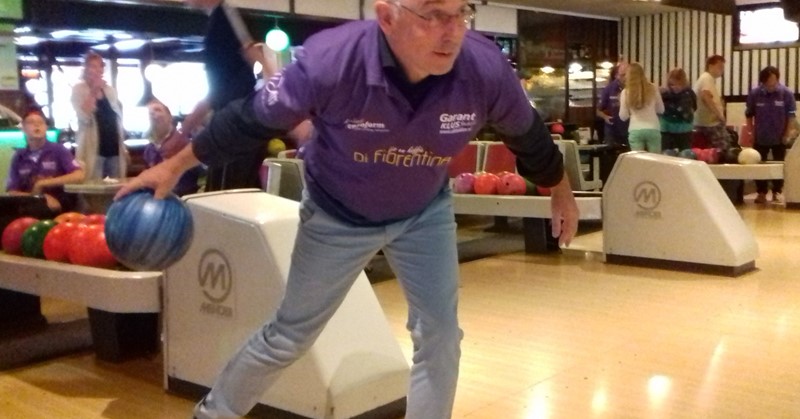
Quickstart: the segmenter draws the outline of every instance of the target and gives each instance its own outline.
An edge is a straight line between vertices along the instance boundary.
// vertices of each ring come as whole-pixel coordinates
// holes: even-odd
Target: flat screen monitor
[[[800,29],[797,22],[786,20],[784,10],[780,3],[768,3],[760,5],[739,7],[737,11],[736,26],[736,44],[741,47],[753,47],[786,46],[796,44],[800,39]]]

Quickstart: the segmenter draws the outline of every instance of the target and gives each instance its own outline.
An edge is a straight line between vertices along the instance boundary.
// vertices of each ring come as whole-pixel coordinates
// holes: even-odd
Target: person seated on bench
[[[152,100],[147,104],[150,121],[150,143],[144,148],[143,158],[148,169],[173,156],[190,142],[184,133],[176,129],[171,112],[165,104],[157,100]],[[198,181],[205,171],[202,165],[198,165],[183,174],[173,189],[174,193],[179,196],[196,193],[199,189]]]
[[[6,189],[10,195],[44,195],[49,208],[56,213],[74,210],[77,204],[77,196],[64,192],[63,184],[78,183],[84,181],[85,173],[72,154],[61,144],[48,142],[46,138],[47,122],[44,116],[39,109],[28,112],[23,118],[22,126],[26,139],[27,146],[16,150],[11,161]]]

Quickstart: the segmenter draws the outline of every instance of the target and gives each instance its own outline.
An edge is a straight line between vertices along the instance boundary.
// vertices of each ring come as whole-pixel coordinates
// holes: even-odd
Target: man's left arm
[[[48,178],[39,179],[35,182],[31,192],[35,195],[39,194],[46,188],[62,186],[68,184],[81,183],[85,178],[85,172],[81,166],[77,163],[68,151],[64,150],[64,152],[59,155],[59,166],[62,167],[65,174]]]
[[[42,190],[46,188],[61,186],[69,184],[81,183],[85,177],[84,169],[80,168],[72,172],[59,176],[48,178],[43,178],[36,181],[31,192],[34,195],[41,194]]]
[[[517,158],[517,171],[524,177],[529,179],[536,184],[551,189],[552,233],[553,237],[559,238],[559,245],[568,246],[577,232],[579,213],[567,174],[564,172],[563,157],[543,122],[536,111],[529,107],[533,114],[533,118],[529,128],[524,134],[516,136],[504,136],[504,142]]]
[[[517,171],[524,177],[528,178],[538,185],[551,188],[552,231],[553,237],[559,237],[559,245],[568,246],[577,231],[579,213],[575,199],[567,176],[564,171],[563,158],[537,111],[531,107],[525,94],[519,87],[516,75],[503,59],[497,61],[498,65],[495,82],[489,85],[496,86],[491,95],[489,105],[488,120],[502,136],[506,145],[517,156]]]

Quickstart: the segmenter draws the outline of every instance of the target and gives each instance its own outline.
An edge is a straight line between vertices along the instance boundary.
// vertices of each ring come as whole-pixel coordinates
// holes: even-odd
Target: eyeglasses
[[[393,3],[425,21],[430,29],[435,29],[445,27],[452,20],[460,21],[467,25],[474,20],[476,12],[471,4],[464,5],[456,14],[450,14],[440,10],[436,10],[423,14],[422,14],[406,6],[398,1]]]

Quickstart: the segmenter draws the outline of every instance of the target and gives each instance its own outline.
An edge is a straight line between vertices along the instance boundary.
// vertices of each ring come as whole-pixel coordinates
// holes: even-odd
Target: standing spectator
[[[563,169],[563,159],[539,115],[529,103],[505,57],[483,35],[467,30],[476,12],[465,0],[375,1],[376,20],[353,21],[311,37],[293,63],[272,78],[266,87],[245,99],[233,101],[183,151],[125,184],[118,197],[142,187],[153,187],[159,197],[171,189],[181,172],[202,161],[225,161],[263,146],[265,139],[294,127],[303,120],[311,117],[316,133],[305,147],[305,176],[309,183],[300,207],[298,230],[284,297],[276,314],[248,339],[220,374],[209,394],[195,407],[195,418],[244,417],[284,369],[308,350],[337,309],[360,272],[378,250],[383,250],[405,291],[409,307],[408,325],[414,349],[406,416],[415,419],[446,419],[451,417],[458,375],[462,333],[458,321],[458,264],[452,192],[447,183],[447,163],[487,124],[493,124],[516,157],[518,171],[540,185],[551,187],[552,233],[565,246],[577,230],[578,208]]]
[[[6,190],[12,195],[43,195],[50,210],[55,213],[74,210],[77,203],[76,195],[66,193],[62,185],[83,182],[85,172],[67,149],[62,144],[48,142],[46,138],[47,122],[41,111],[37,110],[26,114],[22,121],[22,127],[26,140],[26,147],[17,150],[11,160]]]
[[[796,111],[796,106],[793,94],[787,87],[779,83],[780,74],[778,68],[769,65],[759,72],[759,85],[749,92],[746,103],[746,129],[750,131],[754,140],[754,148],[760,153],[762,161],[767,161],[770,151],[774,161],[783,161],[786,153],[786,144],[792,136]],[[754,202],[758,204],[763,204],[767,202],[766,195],[768,191],[768,180],[756,180],[757,196]],[[773,179],[772,184],[772,203],[783,204],[782,188],[784,183],[782,179]]]
[[[732,140],[726,126],[726,120],[722,98],[717,87],[716,79],[721,78],[724,72],[725,59],[719,55],[714,55],[707,58],[705,67],[706,69],[695,82],[693,89],[698,99],[697,104],[697,109],[694,115],[694,125],[699,134],[706,138],[714,148],[719,149],[723,154],[732,146]]]
[[[245,97],[254,91],[256,84],[256,78],[253,71],[255,61],[261,62],[267,72],[268,62],[260,55],[261,43],[244,48],[225,12],[222,0],[184,0],[191,6],[203,9],[209,13],[209,20],[204,41],[204,60],[209,89],[207,97],[201,101],[184,121],[181,130],[190,136],[199,128],[210,113],[218,111],[232,100]],[[248,155],[240,156],[230,162],[209,165],[206,181],[205,191],[242,188],[261,188],[259,170],[267,153],[266,146]]]
[[[644,150],[656,153],[661,153],[661,135],[658,115],[664,113],[664,105],[658,88],[647,79],[642,66],[635,62],[629,65],[628,73],[625,87],[620,96],[620,119],[624,121],[630,120],[628,136],[629,143],[632,150]]]
[[[150,142],[143,151],[143,158],[147,167],[152,167],[171,157],[189,144],[188,138],[181,132],[176,129],[171,112],[167,106],[161,102],[155,100],[148,103],[148,110],[150,122]],[[198,182],[199,178],[203,171],[201,164],[183,173],[173,191],[176,195],[181,196],[198,192]]]
[[[90,52],[85,56],[82,80],[73,87],[71,101],[78,118],[76,159],[83,165],[87,179],[126,178],[129,155],[124,143],[125,136],[122,121],[122,108],[117,96],[116,90],[103,79],[105,65],[102,57],[96,53]]]
[[[661,95],[664,105],[664,112],[660,119],[663,150],[670,149],[682,150],[691,148],[691,138],[693,127],[694,114],[697,108],[697,98],[689,83],[686,73],[682,68],[674,68],[669,72],[666,85],[661,91]]]
[[[627,63],[621,62],[611,70],[611,77],[612,81],[603,89],[597,115],[604,120],[604,143],[616,147],[628,146],[628,122],[621,120],[619,115],[620,109],[620,95],[625,86],[628,67]]]

